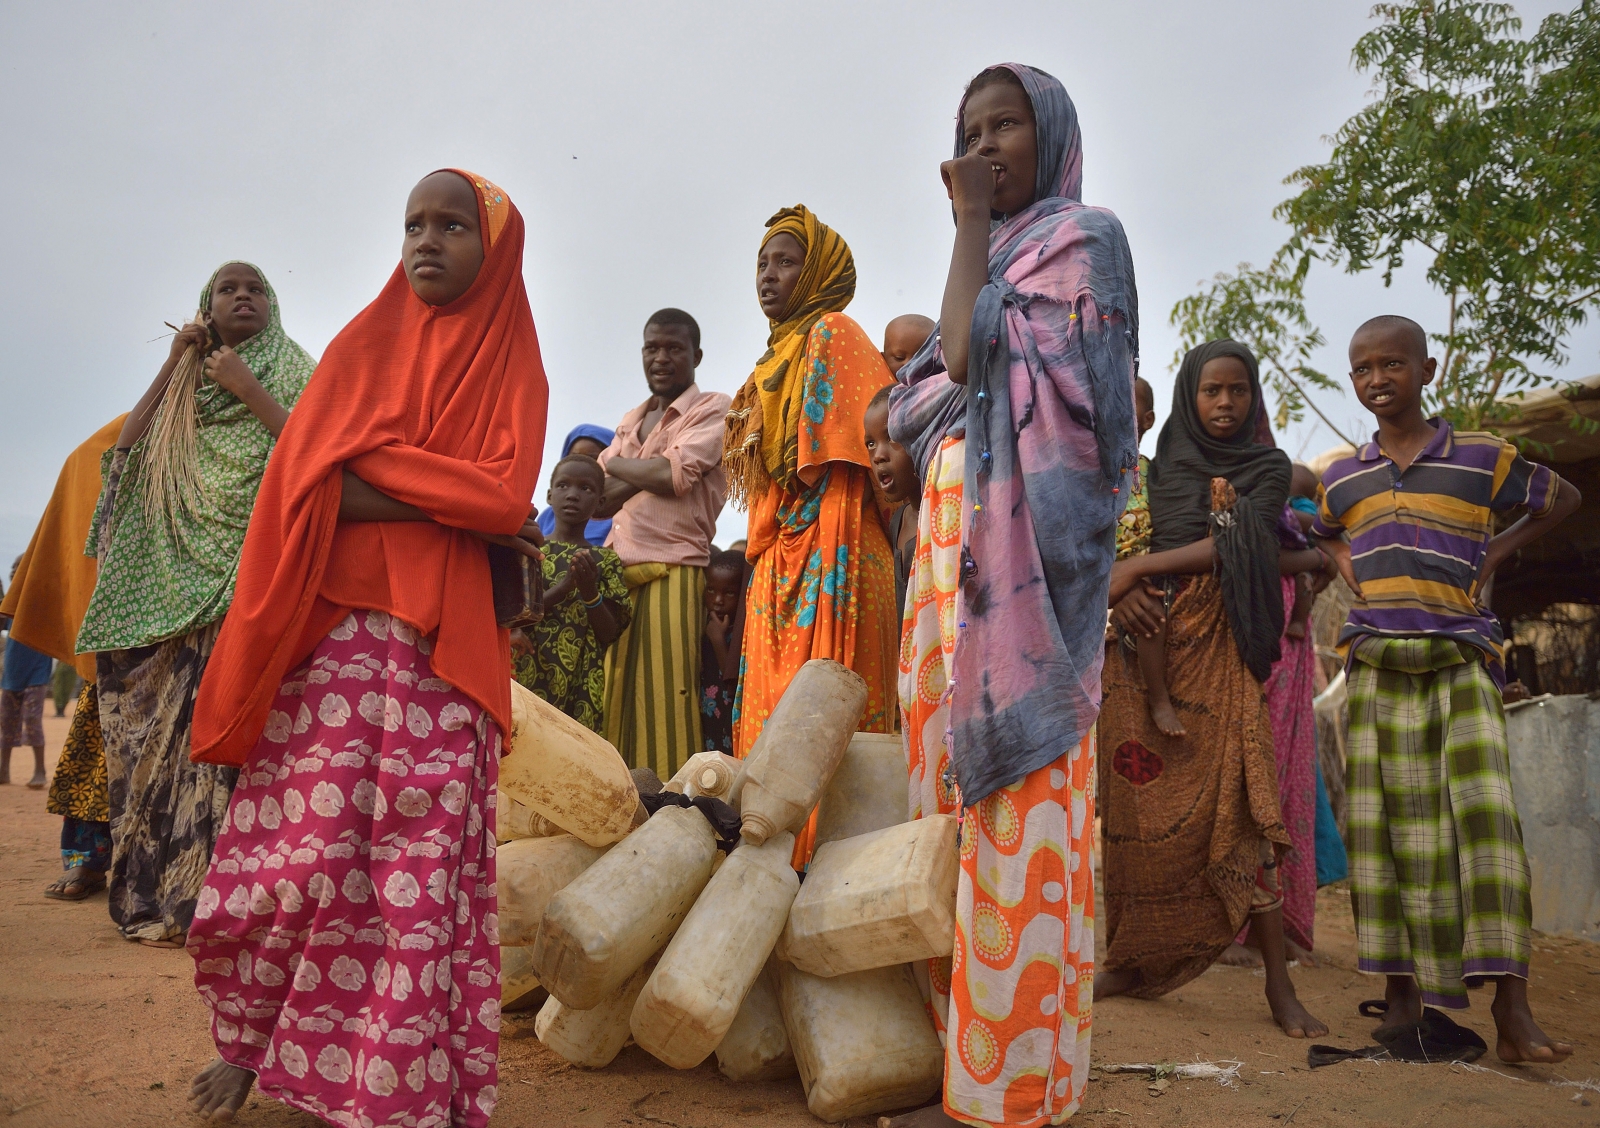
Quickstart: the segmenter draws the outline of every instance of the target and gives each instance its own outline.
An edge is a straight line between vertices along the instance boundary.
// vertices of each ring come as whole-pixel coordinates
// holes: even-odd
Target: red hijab
[[[331,342],[276,445],[263,480],[243,548],[234,600],[203,676],[193,718],[193,760],[240,766],[256,744],[282,679],[351,610],[387,611],[434,638],[432,671],[478,703],[509,733],[509,633],[496,624],[485,544],[465,530],[514,535],[527,519],[542,457],[548,390],[522,274],[524,221],[502,189],[471,173],[451,169],[475,188],[486,258],[464,296],[437,308],[415,296],[401,264],[376,299]],[[339,522],[342,472],[346,468],[389,496],[420,508],[439,522]]]

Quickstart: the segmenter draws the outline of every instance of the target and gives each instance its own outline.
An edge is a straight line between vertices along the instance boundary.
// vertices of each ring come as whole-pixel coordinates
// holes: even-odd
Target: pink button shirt
[[[613,443],[597,457],[603,467],[614,457],[646,459],[665,457],[670,463],[674,496],[664,496],[641,490],[628,500],[617,513],[606,544],[617,552],[623,564],[657,563],[700,566],[708,564],[710,546],[727,492],[721,462],[725,419],[732,401],[726,394],[702,391],[692,383],[666,410],[646,439],[639,436],[649,400],[628,412],[618,426]]]

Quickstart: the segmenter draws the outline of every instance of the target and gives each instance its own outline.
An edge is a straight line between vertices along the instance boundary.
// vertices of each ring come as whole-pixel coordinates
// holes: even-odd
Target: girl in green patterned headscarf
[[[104,484],[87,551],[99,558],[98,581],[76,643],[80,653],[97,652],[97,678],[111,801],[110,913],[125,935],[148,943],[181,946],[237,772],[189,762],[189,722],[204,666],[233,595],[238,562],[257,491],[275,441],[316,366],[312,357],[283,332],[276,295],[258,268],[239,261],[220,267],[200,293],[200,319],[179,330],[166,363],[131,414],[103,468]],[[194,407],[196,415],[195,472],[200,488],[166,513],[153,517],[142,503],[149,431],[180,359],[191,344],[209,352]]]

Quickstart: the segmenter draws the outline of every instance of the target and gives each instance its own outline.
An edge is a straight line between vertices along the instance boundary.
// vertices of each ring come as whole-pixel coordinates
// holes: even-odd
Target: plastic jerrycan
[[[626,1044],[629,1037],[629,1017],[639,994],[654,968],[654,960],[650,960],[595,1006],[587,1010],[576,1010],[566,1006],[553,995],[543,1005],[535,1019],[535,1033],[539,1040],[555,1053],[575,1065],[595,1069],[608,1065]]]
[[[715,1051],[735,1019],[746,996],[766,964],[801,883],[791,865],[794,835],[783,831],[761,845],[744,844],[735,849],[707,885],[661,957],[632,1012],[630,1027],[636,1044],[666,1064],[682,1070],[697,1066]]]
[[[691,798],[702,796],[721,799],[737,809],[738,793],[742,786],[746,762],[725,753],[714,751],[704,751],[692,755],[674,777],[665,785],[664,790],[677,792]]]
[[[580,1010],[594,1007],[665,946],[709,880],[717,852],[715,836],[705,818],[694,808],[665,807],[561,890],[550,900],[533,944],[533,966],[542,984],[565,1005]]]
[[[840,763],[817,804],[816,844],[849,838],[905,822],[908,814],[908,768],[903,735],[856,732],[852,737]]]
[[[775,959],[770,957],[766,966],[756,979],[716,1052],[719,1071],[734,1082],[779,1080],[795,1075],[797,1068],[777,997]]]
[[[549,902],[557,893],[597,861],[610,847],[596,848],[583,842],[573,835],[562,834],[554,837],[521,838],[498,846],[496,854],[499,934],[501,945],[513,946],[532,945]]]
[[[804,886],[794,903],[779,948],[780,956],[813,975],[832,976],[951,954],[953,949],[955,901],[959,863],[956,816],[948,814],[927,817],[845,840],[826,843],[815,854]]]
[[[501,963],[501,1011],[513,1011],[539,988],[539,982],[532,972],[530,953],[528,947],[514,946],[503,946],[500,951]]]
[[[899,965],[830,978],[816,977],[778,960],[779,1000],[811,1114],[829,1123],[924,1103],[937,1094],[943,1079],[944,1054],[908,965]]]
[[[758,845],[779,832],[798,830],[807,818],[838,765],[861,718],[868,694],[865,680],[841,664],[830,660],[812,659],[800,668],[764,725],[748,757],[740,799],[742,841]]]
[[[594,847],[617,842],[631,831],[639,808],[638,792],[624,760],[605,740],[513,681],[510,751],[500,762],[498,791]]]

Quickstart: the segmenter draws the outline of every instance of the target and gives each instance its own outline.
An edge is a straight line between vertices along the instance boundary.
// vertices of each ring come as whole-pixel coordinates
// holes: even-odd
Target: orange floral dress
[[[875,344],[852,318],[837,312],[820,317],[810,329],[801,361],[805,382],[798,436],[798,470],[802,491],[794,494],[774,480],[750,512],[747,557],[754,565],[746,601],[746,622],[734,716],[734,751],[741,759],[749,753],[764,724],[800,666],[815,657],[836,660],[862,676],[868,683],[868,699],[859,731],[892,732],[900,614],[896,602],[892,553],[872,494],[864,436],[866,403],[892,379]],[[810,863],[815,817],[797,836],[794,859],[797,869]]]

